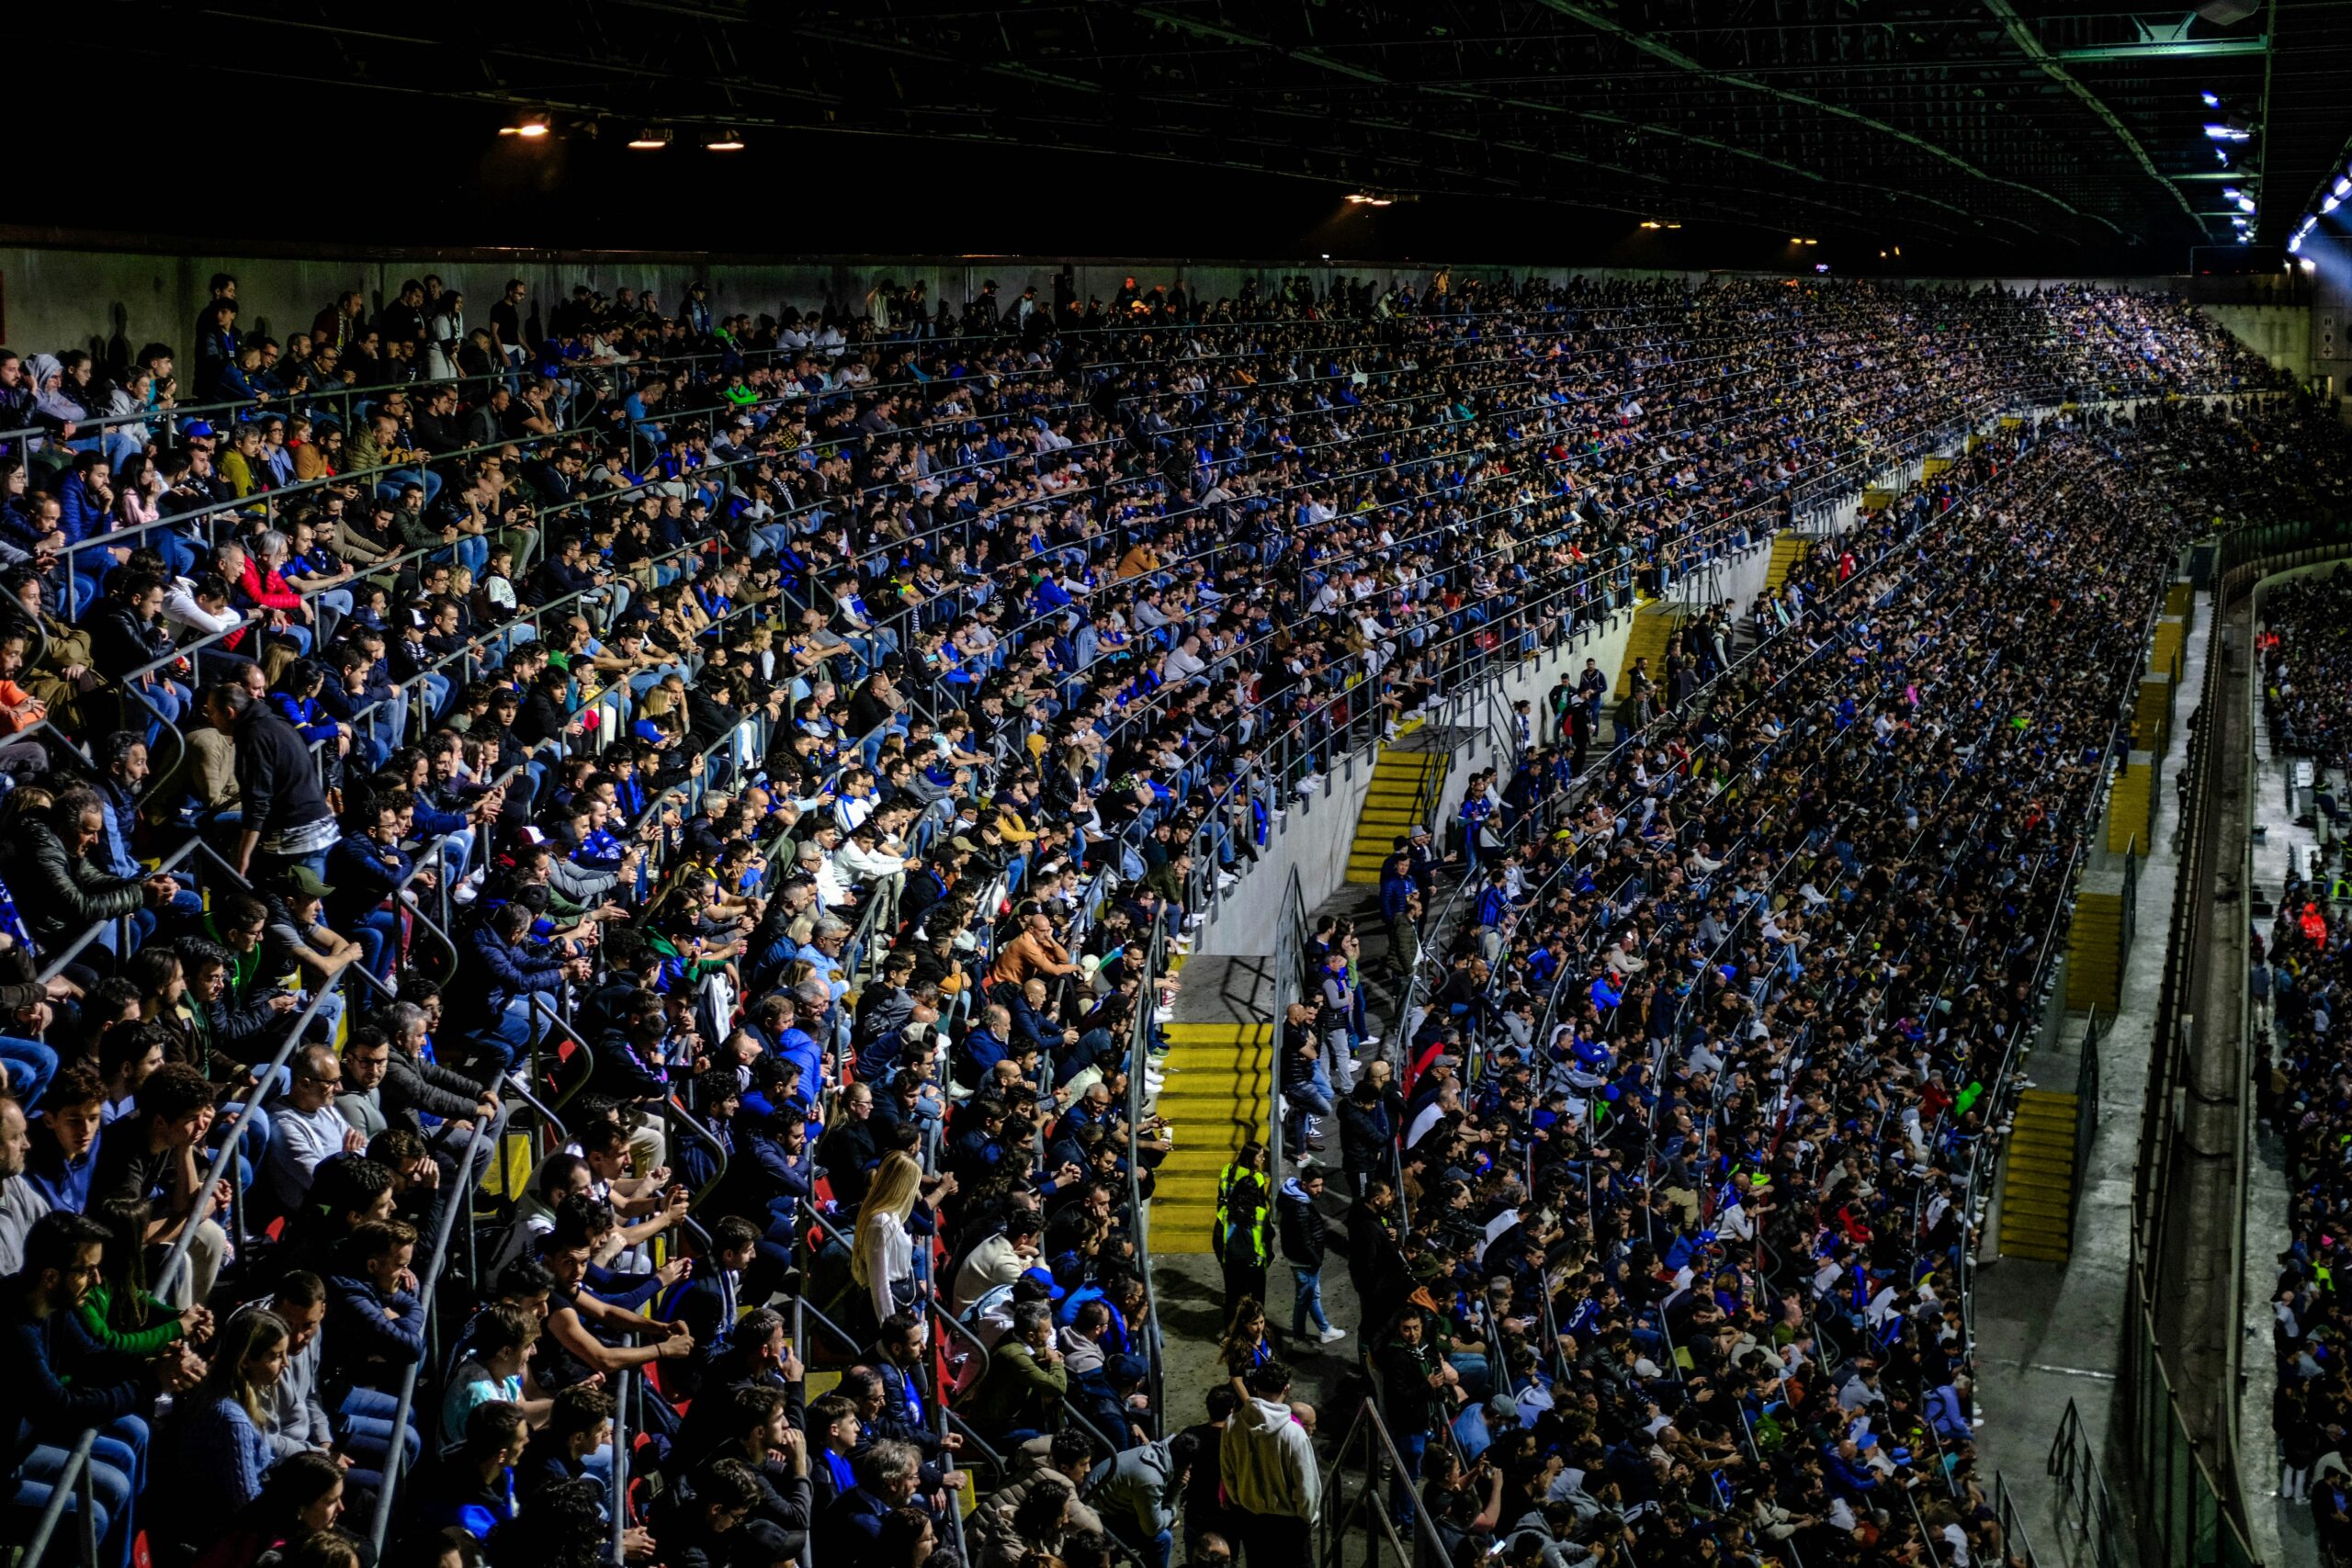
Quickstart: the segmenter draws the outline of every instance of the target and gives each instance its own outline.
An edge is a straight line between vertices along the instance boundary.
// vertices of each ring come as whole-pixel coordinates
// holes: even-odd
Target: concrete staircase
[[[1664,657],[1669,641],[1683,621],[1683,608],[1675,602],[1660,600],[1638,608],[1629,633],[1613,693],[1614,699],[1622,699],[1630,694],[1630,679],[1638,660],[1646,659],[1648,674],[1656,686],[1664,686]]]
[[[1408,833],[1417,820],[1414,808],[1417,800],[1436,798],[1452,762],[1447,750],[1400,750],[1408,732],[1400,728],[1399,741],[1384,743],[1376,760],[1358,829],[1350,850],[1345,879],[1351,884],[1377,885],[1381,863],[1393,852],[1396,839]]]
[[[1272,1027],[1268,1023],[1176,1022],[1162,1027],[1171,1047],[1160,1061],[1165,1076],[1155,1108],[1173,1124],[1171,1153],[1158,1168],[1150,1213],[1150,1245],[1154,1253],[1208,1253],[1220,1173],[1247,1141],[1265,1139],[1274,1080]]]
[[[2077,1105],[2076,1094],[2034,1089],[2021,1092],[2007,1147],[1998,1230],[1998,1251],[2003,1256],[2057,1262],[2070,1258],[2077,1173],[2075,1168]]]
[[[1813,540],[1794,532],[1785,531],[1775,535],[1765,582],[1765,593],[1777,592],[1784,584],[1795,567],[1807,558],[1813,547]]]

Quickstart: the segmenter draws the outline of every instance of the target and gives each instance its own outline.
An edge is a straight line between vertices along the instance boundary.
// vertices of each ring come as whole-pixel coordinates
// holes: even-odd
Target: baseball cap
[[[297,895],[307,897],[322,897],[330,896],[334,889],[325,883],[308,865],[297,864],[288,869],[280,879],[280,885]]]
[[[180,434],[184,439],[213,439],[216,434],[214,428],[209,422],[199,420],[191,422],[182,427]]]

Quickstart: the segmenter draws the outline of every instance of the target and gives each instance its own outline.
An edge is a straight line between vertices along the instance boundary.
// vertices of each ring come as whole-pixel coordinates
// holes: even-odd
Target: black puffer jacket
[[[1282,1254],[1286,1260],[1301,1268],[1319,1269],[1324,1261],[1328,1239],[1328,1228],[1326,1221],[1296,1177],[1284,1180],[1276,1202]]]

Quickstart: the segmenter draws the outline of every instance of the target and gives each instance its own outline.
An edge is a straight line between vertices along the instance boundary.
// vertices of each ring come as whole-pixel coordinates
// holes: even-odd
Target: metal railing
[[[2048,1454],[2047,1472],[2059,1484],[2061,1522],[2082,1533],[2092,1568],[2122,1568],[2137,1555],[2125,1545],[2131,1535],[2129,1517],[2118,1508],[2102,1473],[2094,1445],[2086,1435],[2075,1401],[2069,1399]]]

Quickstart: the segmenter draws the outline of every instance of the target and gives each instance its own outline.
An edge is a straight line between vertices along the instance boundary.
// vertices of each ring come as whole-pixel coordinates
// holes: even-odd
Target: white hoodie
[[[1314,1523],[1319,1508],[1319,1476],[1308,1435],[1294,1419],[1288,1405],[1252,1397],[1226,1422],[1220,1446],[1220,1478],[1231,1506],[1256,1514],[1288,1517]]]

